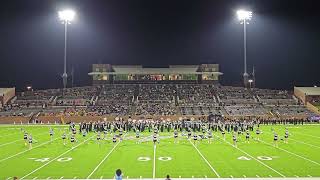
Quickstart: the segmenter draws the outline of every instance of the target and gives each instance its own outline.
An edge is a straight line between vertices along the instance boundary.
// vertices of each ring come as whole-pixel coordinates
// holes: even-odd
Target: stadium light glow
[[[64,43],[65,47],[64,48],[64,72],[62,76],[63,83],[64,89],[67,87],[67,81],[68,77],[67,72],[67,28],[71,21],[74,20],[76,14],[75,11],[74,11],[70,9],[65,9],[67,10],[59,11],[58,13],[59,19],[64,22],[63,23],[65,27],[64,30],[64,34],[65,38]]]
[[[244,68],[243,81],[244,85],[247,89],[248,85],[249,82],[250,86],[252,82],[250,83],[248,77],[249,79],[249,76],[247,72],[247,57],[246,46],[247,48],[246,41],[246,25],[248,24],[252,17],[252,13],[251,11],[243,10],[238,10],[237,12],[237,16],[241,24],[243,24],[243,28],[244,48]]]
[[[74,19],[76,14],[75,11],[68,9],[67,10],[59,11],[58,14],[61,21],[65,21],[69,22],[73,20]]]
[[[252,16],[252,12],[250,11],[242,10],[238,10],[237,12],[237,16],[240,21],[249,20],[251,20]]]
[[[28,89],[26,90],[31,90],[33,88],[30,86],[25,87]]]

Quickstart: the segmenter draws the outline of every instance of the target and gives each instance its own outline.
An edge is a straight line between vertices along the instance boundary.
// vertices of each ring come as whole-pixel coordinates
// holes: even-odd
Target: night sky
[[[58,11],[67,7],[76,10],[78,18],[69,26],[68,43],[68,70],[70,75],[72,65],[74,69],[75,86],[90,85],[89,73],[92,63],[128,64],[139,64],[156,67],[171,64],[187,64],[216,63],[220,64],[220,71],[224,73],[221,81],[223,85],[241,86],[243,69],[243,30],[235,15],[237,9],[244,8],[253,11],[253,18],[248,27],[247,36],[248,50],[247,55],[249,72],[255,65],[257,86],[261,88],[284,89],[292,89],[294,85],[307,86],[320,85],[319,69],[320,65],[320,11],[315,0],[288,1],[282,0],[171,0],[76,0],[72,1],[44,0],[7,0],[1,1],[0,14],[0,87],[16,87],[20,90],[31,84],[35,89],[52,88],[62,87],[61,75],[63,70],[64,28],[57,16]]]

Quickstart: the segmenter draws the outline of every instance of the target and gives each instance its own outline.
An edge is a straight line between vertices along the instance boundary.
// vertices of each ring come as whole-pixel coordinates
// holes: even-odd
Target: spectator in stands
[[[115,179],[118,180],[122,180],[122,171],[119,169],[116,170]]]

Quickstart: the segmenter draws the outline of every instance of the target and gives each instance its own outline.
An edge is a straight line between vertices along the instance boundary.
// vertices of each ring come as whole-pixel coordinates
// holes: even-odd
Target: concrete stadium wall
[[[3,117],[0,117],[0,124],[11,124],[15,123],[17,124],[24,123],[24,124],[29,122],[30,118],[28,117],[17,117],[19,116],[14,117],[4,116],[6,117],[1,116]]]
[[[317,107],[308,102],[307,102],[306,106],[308,110],[309,110],[319,115],[320,115],[320,109]]]
[[[305,93],[301,91],[295,87],[294,88],[294,95],[298,98],[305,104],[306,104],[306,97]]]

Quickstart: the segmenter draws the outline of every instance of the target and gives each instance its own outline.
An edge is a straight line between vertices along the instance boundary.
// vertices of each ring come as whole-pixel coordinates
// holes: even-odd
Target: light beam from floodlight
[[[67,28],[69,23],[74,19],[76,14],[75,11],[68,9],[66,10],[60,11],[59,10],[58,15],[60,19],[63,23],[65,27],[64,34],[65,37],[64,42],[64,72],[62,76],[64,89],[67,87],[67,80],[68,76],[66,71],[67,71],[67,38]]]
[[[250,11],[242,10],[238,10],[237,12],[237,16],[241,24],[243,24],[244,34],[244,69],[243,80],[245,88],[247,88],[249,83],[248,80],[249,76],[247,72],[247,62],[246,45],[246,26],[252,18],[252,12]]]

